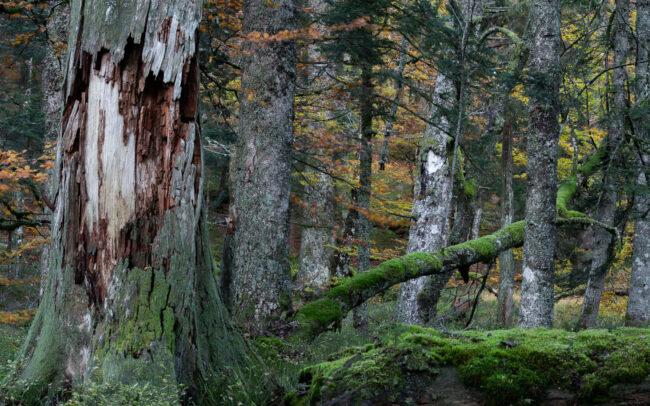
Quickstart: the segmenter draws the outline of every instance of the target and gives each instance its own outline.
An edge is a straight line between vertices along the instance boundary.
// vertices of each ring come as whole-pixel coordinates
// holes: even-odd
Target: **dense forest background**
[[[637,349],[636,370],[604,384],[576,384],[585,400],[616,384],[647,380],[650,349],[645,330],[616,330],[624,326],[647,328],[650,305],[649,149],[650,145],[648,50],[650,43],[650,6],[646,0],[597,0],[529,2],[524,0],[378,1],[345,0],[294,2],[207,0],[168,25],[197,24],[196,49],[175,44],[189,65],[174,69],[171,57],[152,62],[161,73],[140,78],[141,88],[170,81],[167,69],[181,72],[183,91],[173,91],[182,124],[196,121],[197,151],[182,152],[195,168],[189,177],[206,214],[206,230],[219,301],[212,322],[195,315],[197,325],[226,325],[241,341],[217,332],[221,348],[248,361],[226,362],[238,379],[207,392],[193,387],[196,374],[177,367],[170,376],[189,387],[189,397],[210,403],[259,404],[330,401],[337,405],[375,398],[342,385],[367,357],[378,363],[390,357],[379,343],[385,340],[405,352],[398,336],[415,324],[436,330],[408,330],[409,334],[453,337],[469,330],[469,348],[446,344],[442,358],[461,363],[494,346],[541,346],[544,341],[572,342],[575,333],[588,343],[574,351],[587,358],[607,348],[594,349],[587,339],[605,340],[612,353],[626,343]],[[100,29],[84,35],[74,8],[79,2],[2,2],[0,9],[0,360],[5,364],[1,389],[22,396],[99,403],[115,396],[143,399],[153,394],[98,386],[82,391],[68,372],[64,389],[20,390],[11,376],[35,377],[31,369],[6,362],[18,355],[37,358],[39,332],[26,337],[30,325],[47,325],[36,312],[48,300],[48,275],[56,271],[57,234],[51,235],[52,214],[67,196],[59,191],[74,143],[60,144],[70,129],[82,75],[69,60],[69,28],[84,51],[96,48],[95,70],[116,54],[126,89],[129,57],[140,42],[124,42],[122,53]],[[521,367],[493,366],[486,362],[460,369],[464,384],[489,392],[494,404],[523,403],[549,394],[540,390],[556,377],[514,382],[520,392],[502,392],[478,370],[503,368],[503,374],[524,380]],[[149,297],[156,295],[157,254],[139,254],[160,223],[140,211],[122,235],[137,235],[119,257],[152,274]],[[111,278],[76,275],[74,283],[88,289],[88,307],[101,309]],[[154,335],[162,342],[185,334],[180,311],[169,317],[163,305]],[[107,266],[91,231],[69,239],[95,267]],[[109,317],[93,314],[93,330],[124,334],[103,325],[127,323],[111,313]],[[122,355],[140,359],[144,337],[115,345]],[[152,107],[134,96],[119,103],[138,103],[168,117],[162,90]],[[345,369],[316,369],[308,366],[348,356]],[[314,392],[320,374],[339,383],[338,390]],[[152,173],[173,173],[174,162],[160,159],[150,166]],[[103,183],[110,184],[128,168],[117,160]],[[189,400],[168,387],[158,402]],[[520,329],[512,338],[507,331],[514,328],[556,328],[534,335]],[[531,361],[531,375],[541,374],[545,360]],[[553,361],[563,357],[557,348],[544,348]],[[356,345],[366,350],[337,354],[343,347]],[[197,97],[197,108],[187,113],[188,97]],[[164,273],[176,263],[170,247]],[[419,252],[437,253],[438,266]],[[86,319],[70,316],[66,322],[81,326]],[[573,331],[608,328],[591,336]],[[393,367],[366,364],[368,371]],[[163,208],[160,190],[152,201]],[[396,404],[413,395],[400,392]],[[198,224],[187,235],[204,233]],[[180,247],[184,237],[168,237]],[[158,185],[175,177],[156,177]],[[68,201],[85,201],[85,194]]]

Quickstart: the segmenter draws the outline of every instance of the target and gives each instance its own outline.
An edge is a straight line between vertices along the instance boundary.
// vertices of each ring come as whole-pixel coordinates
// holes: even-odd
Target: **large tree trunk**
[[[198,95],[197,37],[203,2],[157,1],[122,3],[118,6],[98,0],[77,0],[72,3],[69,54],[63,91],[65,102],[55,175],[58,180],[47,286],[23,349],[27,360],[22,373],[24,378],[46,383],[64,379],[76,386],[96,376],[108,383],[130,383],[141,380],[163,385],[163,381],[183,383],[194,396],[212,372],[235,366],[243,355],[241,339],[232,329],[219,295],[206,234],[200,135],[197,119]],[[98,364],[100,374],[93,373]]]
[[[289,260],[289,210],[293,132],[293,110],[296,76],[296,62],[297,54],[295,41],[281,38],[267,42],[245,41],[242,63],[242,97],[240,105],[239,128],[234,179],[234,207],[231,214],[236,223],[233,241],[232,282],[231,291],[233,316],[249,331],[259,333],[272,326],[292,305]],[[243,34],[249,34],[254,32],[273,35],[283,30],[291,30],[297,28],[297,4],[292,0],[269,2],[262,0],[245,0],[244,5]]]
[[[613,225],[616,211],[617,196],[616,185],[618,162],[620,145],[624,136],[627,94],[625,85],[627,76],[625,65],[627,58],[628,48],[629,0],[616,0],[615,18],[614,61],[614,66],[622,66],[613,70],[611,90],[610,115],[608,122],[607,151],[609,159],[608,169],[604,174],[603,191],[599,201],[597,219],[608,225]],[[599,228],[595,233],[593,251],[593,257],[590,269],[590,273],[578,323],[579,328],[593,328],[596,324],[599,307],[606,276],[609,270],[607,265],[609,254],[609,247],[612,236],[606,230]]]
[[[519,317],[519,326],[527,328],[536,327],[551,327],[553,312],[554,269],[556,229],[555,222],[557,183],[556,178],[557,156],[557,147],[559,136],[558,113],[558,100],[559,96],[561,39],[560,32],[561,17],[559,0],[544,0],[531,3],[529,22],[530,34],[530,73],[532,77],[527,146],[528,163],[527,168],[527,178],[528,184],[525,217],[525,232],[526,238],[524,246],[522,290]]]
[[[446,239],[447,222],[451,208],[453,183],[450,174],[450,164],[447,151],[447,138],[451,128],[448,118],[439,112],[438,105],[450,109],[455,98],[455,88],[452,80],[439,71],[432,99],[429,118],[438,125],[427,124],[422,142],[418,152],[417,162],[418,174],[414,188],[414,200],[412,212],[414,219],[409,231],[407,253],[436,251],[445,245]],[[422,309],[418,302],[418,296],[427,282],[428,277],[422,277],[401,284],[396,308],[398,321],[409,324],[424,324],[430,309]]]
[[[632,271],[625,325],[641,327],[647,325],[650,318],[650,197],[648,193],[648,169],[650,165],[650,155],[642,152],[642,148],[638,148],[639,152],[638,162],[639,168],[637,179],[637,184],[640,191],[635,198],[635,215]],[[638,45],[636,71],[636,102],[638,106],[646,105],[650,97],[650,74],[648,70],[648,60],[650,45],[650,0],[637,0],[636,36]],[[647,146],[650,141],[650,125],[644,115],[638,117],[642,117],[634,123],[637,137],[645,141],[647,151]]]

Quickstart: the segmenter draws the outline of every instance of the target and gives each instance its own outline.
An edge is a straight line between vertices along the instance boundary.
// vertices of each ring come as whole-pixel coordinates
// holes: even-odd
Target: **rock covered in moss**
[[[319,405],[470,404],[506,405],[511,404],[591,404],[626,401],[650,400],[650,329],[593,330],[576,333],[559,330],[504,330],[488,332],[468,332],[451,336],[429,329],[409,327],[404,332],[379,344],[345,350],[330,361],[303,369],[300,380],[303,385],[287,396],[285,403],[295,405]]]

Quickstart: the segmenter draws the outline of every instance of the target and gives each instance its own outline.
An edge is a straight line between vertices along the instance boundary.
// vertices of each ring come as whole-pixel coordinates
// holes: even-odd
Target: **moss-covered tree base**
[[[576,333],[559,330],[504,330],[488,332],[467,332],[453,336],[432,330],[412,326],[378,344],[344,350],[333,360],[306,368],[301,373],[299,390],[289,393],[285,400],[292,405],[319,405],[338,404],[361,405],[424,404],[481,404],[496,405],[519,404],[552,404],[561,405],[610,403],[643,404],[650,401],[650,329],[623,329],[614,331],[594,330]]]

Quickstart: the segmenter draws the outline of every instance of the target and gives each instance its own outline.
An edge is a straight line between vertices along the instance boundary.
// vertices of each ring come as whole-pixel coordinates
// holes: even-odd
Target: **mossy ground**
[[[300,379],[308,386],[300,396],[297,391],[289,395],[287,400],[294,404],[311,404],[345,398],[351,405],[367,402],[385,404],[408,398],[413,389],[423,382],[422,374],[428,375],[432,384],[442,366],[453,366],[457,369],[464,383],[481,391],[488,404],[500,405],[511,404],[528,404],[539,400],[547,388],[559,388],[573,395],[576,401],[587,402],[606,396],[608,388],[618,383],[638,383],[647,379],[650,373],[650,330],[632,329],[608,330],[592,330],[575,333],[562,330],[500,330],[479,332],[470,331],[455,335],[446,334],[435,330],[416,327],[395,327],[393,332],[377,343],[354,349],[343,350],[333,360],[305,368]],[[415,383],[410,379],[415,373],[420,377]]]

